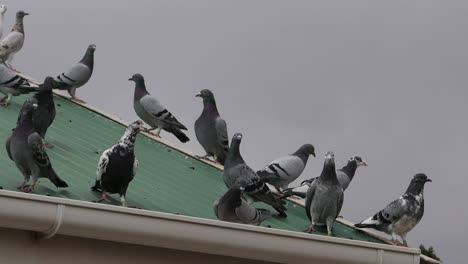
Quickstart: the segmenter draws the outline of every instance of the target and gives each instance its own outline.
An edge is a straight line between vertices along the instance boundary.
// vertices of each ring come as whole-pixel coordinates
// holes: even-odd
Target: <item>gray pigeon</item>
[[[34,130],[45,140],[46,133],[49,127],[53,122],[55,118],[56,114],[55,106],[53,98],[53,94],[52,90],[55,84],[54,78],[50,77],[46,77],[43,83],[39,87],[39,92],[33,96],[38,102],[38,108],[33,113],[33,122]],[[46,147],[53,147],[49,144],[45,144]]]
[[[11,69],[11,62],[14,56],[22,47],[24,43],[25,35],[23,21],[24,16],[30,15],[24,11],[21,10],[16,13],[16,22],[11,32],[6,35],[4,39],[0,41],[0,60],[8,64]]]
[[[82,86],[88,82],[92,75],[94,66],[94,53],[96,49],[96,45],[90,44],[87,49],[82,59],[76,64],[67,70],[56,77],[55,80],[58,84],[54,88],[62,90],[67,90],[73,100],[81,103],[85,103],[84,101],[76,97],[76,89]]]
[[[363,161],[361,157],[356,156],[352,156],[348,161],[346,165],[340,169],[336,171],[337,178],[344,192],[347,189],[355,174],[358,167],[361,166],[367,166],[367,163]],[[309,187],[318,177],[303,181],[300,186],[292,188],[285,189],[281,198],[285,198],[294,195],[305,199],[307,191]]]
[[[214,206],[214,212],[218,219],[223,221],[246,224],[255,225],[260,225],[263,221],[268,219],[272,217],[271,211],[264,209],[259,209],[254,207],[246,202],[242,198],[242,194],[246,188],[234,184],[219,200],[215,201]]]
[[[42,139],[38,133],[34,131],[32,120],[33,113],[38,107],[36,98],[30,98],[25,104],[21,112],[21,116],[16,128],[10,137],[6,140],[6,148],[8,155],[23,175],[24,180],[18,189],[28,192],[33,192],[37,181],[41,177],[50,179],[53,184],[58,187],[68,187],[67,183],[60,179],[53,169],[48,156],[43,147]],[[32,176],[32,183],[30,186],[26,186]]]
[[[223,179],[227,187],[229,188],[235,185],[245,186],[245,193],[244,197],[251,203],[254,201],[261,201],[270,205],[279,212],[280,216],[287,217],[286,212],[285,201],[278,198],[273,194],[263,180],[246,164],[241,155],[239,149],[242,137],[242,134],[236,133],[232,138],[230,147],[224,167],[223,175]]]
[[[424,213],[424,199],[423,195],[425,182],[433,182],[424,173],[418,173],[412,179],[405,193],[399,198],[388,205],[373,216],[355,225],[357,228],[372,228],[386,233],[392,235],[392,240],[395,244],[400,245],[407,246],[406,236],[419,222],[422,218]],[[397,234],[403,240],[403,245],[397,240]]]
[[[301,175],[304,170],[308,160],[310,154],[315,157],[315,150],[313,145],[309,144],[303,144],[297,151],[290,155],[279,158],[273,161],[268,165],[264,169],[257,171],[258,176],[268,183],[274,186],[279,193],[282,193],[282,190],[287,189],[290,183],[297,179]]]
[[[4,27],[4,15],[7,10],[7,6],[5,5],[0,5],[0,39],[3,35]]]
[[[121,200],[122,206],[126,206],[126,192],[130,182],[132,181],[136,174],[139,163],[135,157],[134,148],[136,138],[138,133],[143,127],[143,123],[139,120],[133,122],[129,125],[121,139],[112,147],[104,151],[99,160],[97,170],[97,175],[95,185],[91,189],[95,191],[102,191],[102,198],[98,201],[109,201],[107,198],[107,193],[119,193]]]
[[[0,99],[0,105],[5,106],[5,107],[9,105],[11,100],[13,96],[18,96],[22,94],[26,94],[32,92],[38,91],[36,87],[33,86],[32,82],[26,79],[21,76],[16,72],[12,70],[3,63],[0,63],[0,92],[6,96]]]
[[[315,231],[315,226],[321,226],[326,225],[328,235],[332,235],[332,226],[336,218],[339,214],[342,208],[344,196],[343,191],[337,179],[335,169],[334,156],[333,152],[327,152],[322,172],[318,179],[314,181],[308,190],[305,207],[306,214],[311,222],[311,224],[305,231],[310,232]]]
[[[146,131],[149,131],[157,128],[156,136],[159,136],[161,129],[171,133],[184,143],[190,140],[181,130],[187,130],[187,128],[182,124],[162,105],[155,98],[150,95],[146,89],[144,78],[142,75],[137,73],[132,76],[129,80],[135,82],[134,101],[134,109],[137,115],[147,124],[152,128]]]
[[[197,139],[204,149],[206,154],[203,158],[213,156],[214,160],[224,165],[229,149],[229,145],[227,127],[225,120],[221,118],[218,111],[213,93],[209,89],[205,89],[195,96],[202,98],[204,107],[200,117],[196,120],[194,128]]]

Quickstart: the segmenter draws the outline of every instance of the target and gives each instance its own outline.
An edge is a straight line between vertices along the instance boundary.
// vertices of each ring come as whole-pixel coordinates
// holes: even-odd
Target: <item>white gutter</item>
[[[47,239],[57,235],[65,235],[157,247],[250,259],[274,262],[291,263],[363,263],[411,263],[416,264],[420,262],[419,250],[366,242],[259,227],[243,225],[185,216],[79,201],[1,190],[0,195],[0,227],[38,232],[38,239]]]

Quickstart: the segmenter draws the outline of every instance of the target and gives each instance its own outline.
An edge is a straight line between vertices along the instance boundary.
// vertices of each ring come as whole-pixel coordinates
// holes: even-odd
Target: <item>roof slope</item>
[[[140,162],[139,170],[134,180],[130,185],[127,194],[128,204],[147,210],[178,214],[211,219],[216,219],[212,209],[213,202],[221,196],[227,190],[222,179],[222,171],[170,146],[164,144],[145,135],[140,134],[137,139],[135,150],[137,158]],[[125,126],[103,115],[67,100],[59,96],[54,96],[57,109],[57,116],[47,135],[47,141],[56,147],[48,150],[52,163],[58,175],[66,181],[70,187],[63,189],[58,189],[46,179],[40,179],[36,189],[36,194],[86,201],[94,201],[100,198],[100,194],[89,190],[95,180],[97,162],[102,152],[117,142],[123,133]],[[275,218],[267,221],[262,225],[285,230],[301,232],[309,223],[303,207],[291,202],[288,202],[288,218]],[[21,182],[22,176],[14,164],[8,157],[4,146],[0,146],[0,186],[8,190],[16,190],[16,186]],[[4,143],[15,125],[19,109],[28,96],[21,96],[14,99],[10,107],[0,109],[0,137]],[[385,242],[346,225],[342,223],[336,222],[334,228],[336,237],[380,243]],[[116,194],[109,197],[114,204],[119,204],[119,198]],[[258,202],[255,206],[268,208],[268,206]],[[320,230],[316,233],[326,235],[326,229]]]

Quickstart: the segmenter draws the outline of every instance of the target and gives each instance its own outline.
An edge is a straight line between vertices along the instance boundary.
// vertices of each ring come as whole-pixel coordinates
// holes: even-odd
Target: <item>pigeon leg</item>
[[[18,187],[17,185],[17,189],[22,190],[25,188],[26,184],[26,183],[29,181],[25,179]]]
[[[29,193],[30,193],[34,192],[36,183],[36,182],[35,180],[32,184],[25,189],[24,188],[24,192]]]
[[[86,104],[86,101],[83,100],[76,97],[72,97],[71,100],[75,102],[81,103],[82,104]]]
[[[157,128],[155,135],[156,136],[160,138],[161,138],[160,134],[161,130],[161,128]]]
[[[195,157],[199,159],[206,160],[211,160],[208,158],[212,155],[209,154],[207,154],[203,156],[196,155]]]
[[[122,195],[121,198],[121,204],[123,207],[127,207],[127,204],[125,196],[126,195]]]
[[[103,192],[101,196],[101,200],[100,198],[97,202],[100,202],[105,201],[109,203],[111,202],[107,197],[107,196],[106,192]]]
[[[6,107],[10,105],[10,102],[12,98],[10,94],[8,94],[6,99],[4,98],[0,101],[0,105]]]
[[[315,226],[313,225],[308,226],[304,231],[303,229],[303,232],[312,233],[310,232],[315,232],[316,230],[315,231]]]

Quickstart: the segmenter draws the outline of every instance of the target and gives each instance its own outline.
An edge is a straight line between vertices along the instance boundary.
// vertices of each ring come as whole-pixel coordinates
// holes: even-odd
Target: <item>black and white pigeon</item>
[[[196,121],[194,126],[197,139],[204,149],[207,154],[201,158],[206,158],[212,155],[213,159],[223,165],[224,165],[229,149],[229,142],[226,121],[220,117],[213,93],[209,89],[205,89],[195,96],[203,98],[203,110],[200,116]]]
[[[23,20],[24,16],[28,15],[30,14],[22,10],[21,10],[16,13],[16,22],[11,31],[11,32],[6,35],[0,42],[0,60],[7,64],[11,69],[11,62],[15,54],[23,47],[25,36]]]
[[[5,107],[9,105],[11,101],[13,96],[18,96],[22,94],[25,94],[38,91],[37,87],[34,86],[33,83],[20,75],[15,71],[6,66],[4,63],[0,63],[0,93],[6,95],[0,99],[0,105],[5,106]]]
[[[412,179],[405,193],[396,200],[392,202],[383,209],[371,217],[355,225],[357,228],[372,228],[386,233],[392,235],[392,240],[395,244],[400,245],[407,246],[406,236],[419,222],[422,218],[424,213],[424,198],[423,194],[424,190],[424,186],[426,182],[433,182],[424,173],[418,173]],[[397,236],[401,237],[403,244],[398,241]]]
[[[53,169],[49,158],[43,146],[43,141],[39,134],[34,129],[32,118],[34,112],[38,107],[36,98],[29,98],[21,110],[21,117],[13,133],[6,141],[6,148],[8,155],[23,175],[24,179],[21,185],[18,186],[18,189],[28,192],[33,192],[38,179],[39,178],[48,178],[57,187],[68,187],[67,183],[61,179],[58,176]],[[29,181],[32,177],[32,184],[29,186],[26,185]]]
[[[344,196],[343,190],[340,185],[336,176],[334,157],[333,152],[326,152],[324,166],[321,175],[312,184],[308,190],[306,199],[305,210],[308,217],[312,224],[304,231],[310,232],[315,231],[315,226],[321,226],[326,225],[328,235],[332,235],[332,227],[335,220],[342,208]]]
[[[38,102],[38,108],[33,113],[33,123],[35,131],[45,140],[45,137],[48,129],[55,119],[56,113],[52,90],[55,84],[55,80],[50,76],[45,78],[44,82],[39,87],[39,92],[33,96]],[[45,144],[46,147],[53,147],[49,144]]]
[[[242,137],[242,133],[236,133],[232,138],[230,147],[224,167],[223,175],[223,179],[227,187],[230,188],[235,185],[245,186],[244,198],[248,200],[249,204],[255,201],[261,201],[270,205],[278,212],[280,216],[287,217],[286,212],[285,201],[280,199],[274,195],[262,179],[246,164],[241,155],[239,149]]]
[[[272,213],[266,209],[260,209],[256,208],[242,199],[242,195],[245,189],[244,187],[237,185],[233,185],[219,200],[215,201],[213,209],[215,214],[219,220],[230,222],[254,225],[260,225],[263,221],[268,219],[272,217]]]
[[[184,143],[190,140],[181,130],[187,130],[187,128],[174,117],[164,106],[160,104],[158,100],[151,96],[146,89],[144,78],[142,75],[137,73],[132,76],[129,80],[135,82],[134,101],[134,109],[137,115],[147,124],[152,128],[146,131],[157,129],[156,136],[159,136],[161,129],[171,133]]]
[[[76,89],[79,88],[88,82],[92,75],[94,66],[94,53],[96,49],[96,45],[90,44],[87,49],[82,59],[78,63],[74,65],[66,71],[57,76],[54,80],[57,82],[56,89],[67,90],[73,100],[81,103],[85,103],[84,101],[76,97]]]
[[[134,149],[135,141],[138,133],[143,127],[143,123],[139,120],[131,123],[127,128],[124,134],[118,142],[110,148],[104,151],[99,160],[97,168],[97,175],[95,185],[91,189],[95,191],[102,191],[102,198],[98,201],[109,201],[107,198],[107,193],[118,193],[120,196],[122,206],[126,206],[126,193],[130,182],[132,181],[136,174],[139,163],[135,156]]]
[[[348,161],[346,165],[340,169],[336,170],[337,178],[344,192],[346,190],[354,177],[356,172],[357,168],[361,166],[367,166],[367,163],[363,161],[361,157],[356,156],[352,156]],[[308,189],[314,180],[315,180],[319,177],[315,177],[304,181],[298,186],[296,187],[285,189],[281,198],[285,198],[294,195],[303,198],[305,198]]]
[[[304,170],[308,160],[310,154],[315,157],[315,149],[313,145],[309,144],[303,144],[297,151],[290,155],[279,158],[273,161],[264,168],[264,169],[257,171],[258,176],[268,183],[274,186],[279,193],[282,193],[282,190],[287,189],[290,183],[297,179],[301,175]]]

